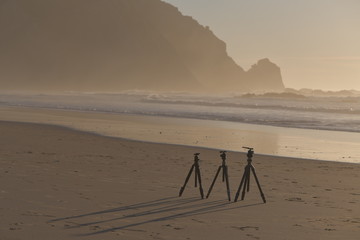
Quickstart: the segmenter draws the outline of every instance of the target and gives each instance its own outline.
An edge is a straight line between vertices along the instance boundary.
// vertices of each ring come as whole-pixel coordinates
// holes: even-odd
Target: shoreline
[[[6,240],[18,240],[27,238],[63,240],[76,239],[172,239],[176,240],[193,239],[203,239],[214,240],[220,237],[228,239],[287,239],[290,235],[292,240],[309,239],[339,239],[356,240],[360,231],[360,189],[357,183],[360,176],[360,164],[284,158],[255,154],[253,163],[267,202],[263,204],[255,182],[252,177],[250,191],[246,194],[244,200],[235,203],[227,200],[225,185],[218,179],[209,198],[201,200],[198,189],[194,188],[193,175],[182,196],[178,198],[178,193],[193,161],[193,152],[200,152],[200,164],[203,188],[206,193],[221,161],[217,150],[166,144],[132,141],[73,130],[66,127],[27,123],[0,122],[0,200],[2,204],[0,214],[7,217],[0,218],[0,238]],[[228,152],[227,164],[229,168],[231,196],[232,200],[239,184],[246,164],[246,153]]]
[[[351,162],[360,163],[360,145],[357,133],[341,132],[335,132],[320,130],[297,129],[219,121],[191,119],[185,119],[169,117],[134,115],[67,110],[35,108],[11,107],[0,107],[0,120],[7,121],[41,123],[68,127],[77,130],[96,133],[101,135],[148,142],[165,143],[241,152],[243,146],[249,146],[254,147],[255,153],[273,156],[289,157],[327,161]]]
[[[100,134],[100,133],[73,128],[66,126],[56,124],[40,123],[27,122],[13,121],[6,121],[0,120],[0,124],[4,123],[5,124],[14,124],[33,125],[41,127],[42,126],[57,128],[63,129],[65,130],[77,132],[81,134],[88,134],[94,136],[102,137],[111,139],[116,140],[148,144],[156,144],[168,146],[175,146],[187,148],[193,148],[201,150],[210,151],[223,151],[224,149],[213,148],[209,147],[201,146],[195,146],[182,144],[166,143],[157,142],[140,140],[120,137],[116,136],[109,136]],[[343,162],[331,160],[320,160],[308,158],[292,157],[286,156],[270,155],[268,154],[254,153],[254,157],[258,156],[274,158],[279,158],[285,160],[297,160],[310,161],[335,163],[348,164],[352,164],[359,165],[359,163],[347,162]],[[246,159],[246,151],[224,150],[229,153],[240,154],[244,154],[244,162]]]

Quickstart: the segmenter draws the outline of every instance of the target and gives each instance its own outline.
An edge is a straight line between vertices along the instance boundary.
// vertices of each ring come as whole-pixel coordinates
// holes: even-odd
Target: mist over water
[[[360,97],[303,97],[299,98],[289,97],[243,96],[233,94],[212,96],[203,94],[173,93],[161,93],[138,91],[127,91],[118,93],[75,93],[53,94],[32,94],[22,93],[0,94],[0,105],[7,106],[18,106],[74,110],[148,115],[227,121],[295,128],[300,128],[354,132],[360,132]]]

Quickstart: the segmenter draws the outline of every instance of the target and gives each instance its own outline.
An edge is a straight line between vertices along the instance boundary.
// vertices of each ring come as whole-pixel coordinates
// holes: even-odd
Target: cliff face
[[[264,80],[273,82],[282,87],[281,77],[276,79],[277,68],[273,70],[269,64],[261,64],[247,73],[227,55],[225,43],[217,38],[209,29],[199,25],[193,18],[184,16],[174,7],[159,0],[54,0],[0,0],[0,79],[1,89],[40,90],[113,91],[128,89],[213,91],[248,91],[265,85],[256,83]],[[272,74],[270,79],[267,71]]]

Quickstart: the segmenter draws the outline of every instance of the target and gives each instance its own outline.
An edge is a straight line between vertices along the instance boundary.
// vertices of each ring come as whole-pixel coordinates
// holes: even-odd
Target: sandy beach
[[[336,239],[356,240],[360,233],[360,209],[359,164],[342,163],[255,155],[253,163],[268,203],[263,204],[253,177],[244,201],[228,202],[225,184],[218,179],[209,199],[201,199],[192,177],[182,196],[178,198],[178,193],[193,162],[193,153],[200,152],[200,166],[205,194],[221,162],[218,150],[124,140],[117,138],[105,137],[55,126],[9,122],[0,122],[0,203],[0,239],[6,240],[25,239],[217,239]],[[227,161],[229,169],[231,194],[232,200],[240,182],[246,162],[246,154],[229,152]]]
[[[360,49],[359,45],[360,1],[188,1],[166,0],[0,0],[0,240],[360,240]]]

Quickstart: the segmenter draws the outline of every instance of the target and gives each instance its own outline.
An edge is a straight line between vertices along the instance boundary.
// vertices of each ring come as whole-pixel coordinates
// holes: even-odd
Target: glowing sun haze
[[[204,26],[208,26],[218,37],[226,42],[228,53],[239,65],[247,69],[259,59],[267,57],[281,67],[284,82],[286,87],[297,88],[314,88],[328,90],[355,89],[360,90],[360,0],[304,0],[300,1],[278,0],[254,0],[250,1],[238,0],[164,0],[177,7],[185,15],[191,16]]]

